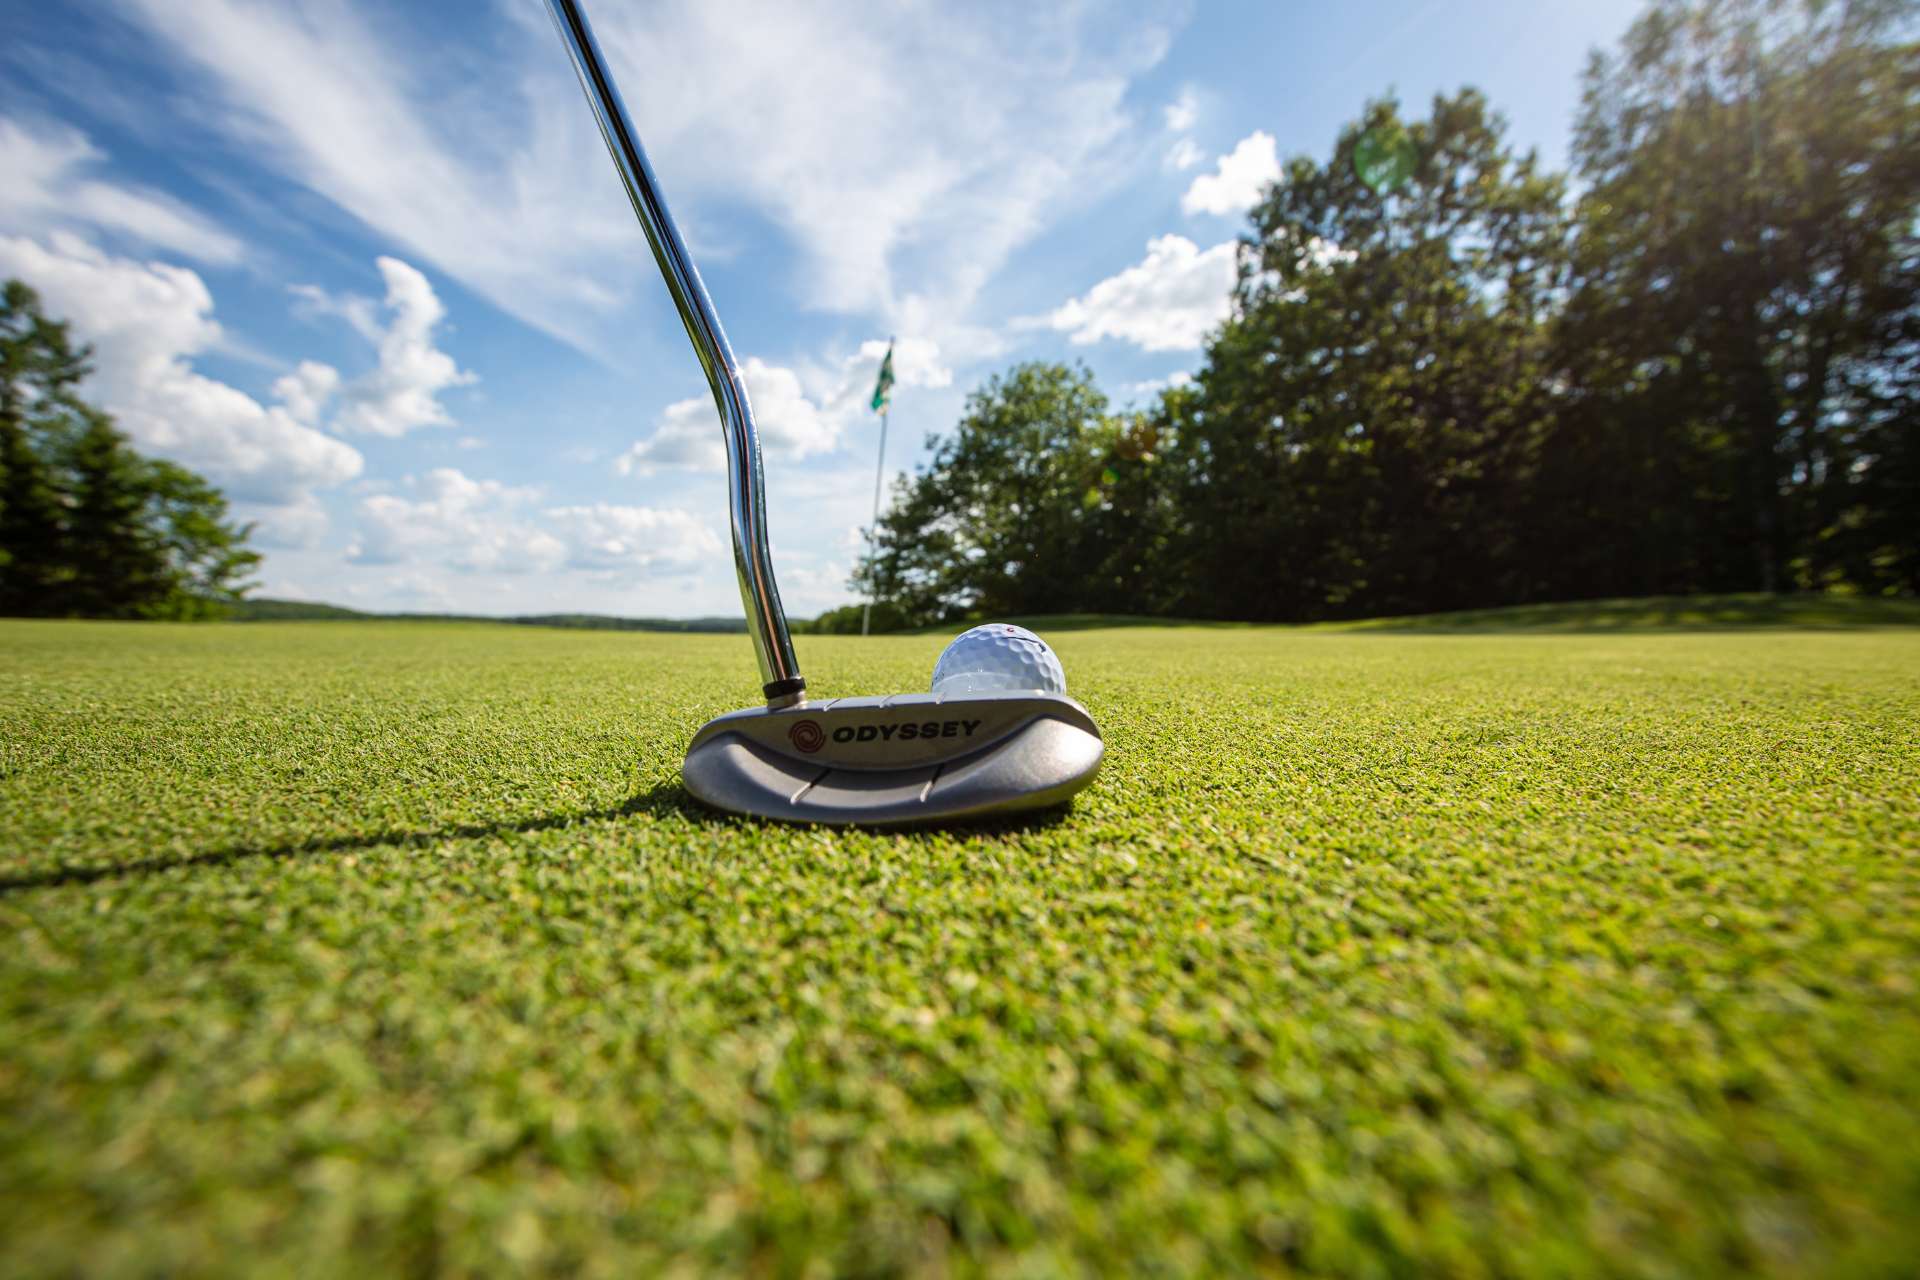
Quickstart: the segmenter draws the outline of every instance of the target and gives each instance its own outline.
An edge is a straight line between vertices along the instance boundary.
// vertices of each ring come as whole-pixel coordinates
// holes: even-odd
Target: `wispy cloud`
[[[816,306],[889,316],[915,295],[935,300],[950,314],[963,308],[1011,250],[1039,230],[1048,211],[1086,196],[1133,143],[1124,97],[1132,78],[1163,56],[1172,19],[1162,6],[984,4],[893,9],[846,1],[801,5],[778,0],[670,0],[666,3],[604,6],[599,28],[666,170],[701,192],[747,199],[791,234],[808,256],[800,284]]]
[[[143,187],[106,181],[94,176],[107,158],[78,130],[55,124],[32,125],[0,116],[0,223],[15,234],[44,234],[59,229],[105,233],[142,248],[170,250],[205,264],[230,265],[243,257],[243,246],[237,238],[171,197]]]
[[[706,200],[745,206],[790,237],[803,264],[790,284],[810,306],[904,322],[916,315],[956,324],[985,282],[1057,209],[1092,198],[1136,149],[1125,99],[1132,78],[1163,56],[1173,18],[1158,6],[987,4],[893,12],[845,0],[796,7],[779,0],[596,5],[595,22],[662,174],[698,215]],[[644,252],[559,46],[534,4],[505,11],[522,28],[518,60],[490,69],[483,99],[469,83],[451,96],[433,53],[392,35],[403,20],[334,0],[274,10],[231,0],[119,0],[215,94],[218,126],[278,170],[532,324],[592,349],[647,274]]]
[[[1192,128],[1199,118],[1199,99],[1192,88],[1182,89],[1178,97],[1163,109],[1163,116],[1166,128],[1171,132],[1183,133]]]
[[[634,228],[573,86],[562,82],[552,56],[494,69],[485,87],[513,109],[474,102],[472,83],[455,93],[436,81],[432,49],[399,50],[342,0],[274,8],[231,0],[122,0],[121,8],[189,69],[190,117],[207,120],[271,169],[321,195],[418,258],[435,264],[535,326],[576,341],[589,341],[592,313],[605,314],[623,303],[645,265],[634,249]]]

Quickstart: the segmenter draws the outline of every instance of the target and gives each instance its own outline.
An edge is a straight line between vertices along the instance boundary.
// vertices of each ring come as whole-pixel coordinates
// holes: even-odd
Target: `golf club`
[[[878,826],[981,818],[1060,805],[1091,781],[1104,755],[1104,742],[1086,708],[1060,693],[899,694],[808,703],[774,576],[769,549],[761,454],[746,385],[700,277],[676,227],[602,54],[578,0],[549,0],[549,6],[613,160],[711,386],[725,437],[731,526],[738,577],[767,705],[730,712],[707,723],[694,735],[682,766],[682,780],[696,799],[721,810],[785,821]]]

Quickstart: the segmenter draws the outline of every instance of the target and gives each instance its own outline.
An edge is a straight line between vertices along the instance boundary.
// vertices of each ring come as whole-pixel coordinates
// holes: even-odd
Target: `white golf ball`
[[[1064,670],[1056,655],[1041,637],[1019,626],[998,623],[974,627],[952,640],[936,663],[930,690],[935,694],[982,692],[1036,692],[1064,694],[1066,690]]]

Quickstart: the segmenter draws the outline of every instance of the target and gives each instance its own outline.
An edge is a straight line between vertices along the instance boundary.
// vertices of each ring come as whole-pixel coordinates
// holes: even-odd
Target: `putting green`
[[[1057,649],[1110,744],[1104,773],[1066,816],[1019,828],[881,835],[749,825],[695,809],[677,788],[678,755],[697,724],[755,694],[746,638],[571,632],[479,625],[343,623],[180,626],[0,622],[0,1272],[28,1274],[550,1272],[622,1275],[671,1265],[733,1273],[1292,1271],[1342,1276],[1898,1272],[1920,1249],[1920,629],[1499,635],[1155,626],[1058,632]],[[798,639],[816,693],[923,688],[941,637]]]

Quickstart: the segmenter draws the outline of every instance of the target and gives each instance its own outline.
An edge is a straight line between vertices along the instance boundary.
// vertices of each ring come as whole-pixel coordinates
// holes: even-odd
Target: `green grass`
[[[1846,596],[1831,594],[1734,594],[1598,600],[1521,606],[1329,624],[1353,630],[1425,631],[1536,631],[1593,632],[1667,630],[1792,629],[1848,629],[1864,627],[1920,627],[1920,599]]]
[[[705,814],[677,789],[678,755],[697,723],[754,695],[745,639],[420,624],[147,625],[0,623],[0,1274],[633,1274],[672,1268],[733,1274],[1241,1272],[1416,1275],[1910,1274],[1920,1226],[1920,632],[1895,629],[1458,636],[1244,628],[1062,631],[1057,647],[1110,742],[1107,768],[1070,813],[1023,827],[887,835],[759,826]],[[824,695],[922,687],[940,637],[801,638],[813,688]]]
[[[1862,597],[1826,593],[1784,594],[1753,593],[1575,601],[1312,624],[1322,630],[1453,633],[1458,632],[1563,632],[1567,633],[1676,630],[1837,629],[1920,627],[1920,600],[1903,597]],[[1153,618],[1141,615],[1061,614],[993,619],[1013,622],[1050,635],[1063,631],[1133,627],[1230,628],[1249,626],[1245,623]],[[917,628],[912,634],[951,635],[956,625]]]

